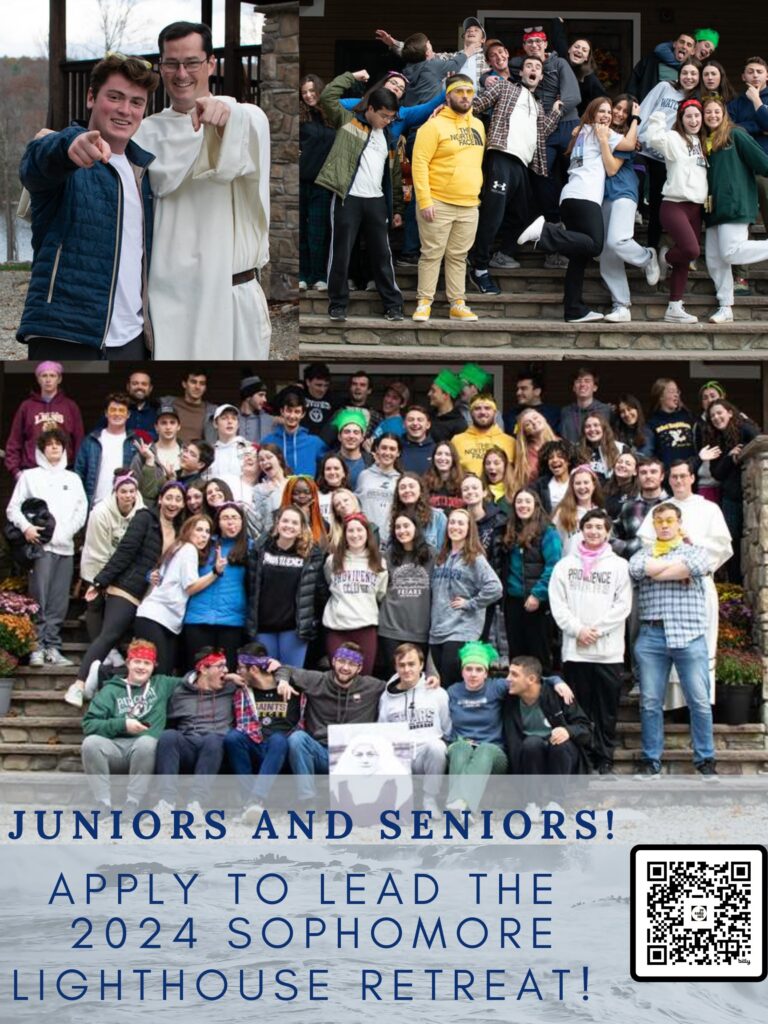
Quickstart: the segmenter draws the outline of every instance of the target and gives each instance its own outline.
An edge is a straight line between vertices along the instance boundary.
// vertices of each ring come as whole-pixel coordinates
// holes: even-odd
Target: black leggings
[[[116,646],[125,633],[132,627],[136,614],[137,606],[125,598],[119,596],[106,594],[104,602],[104,613],[101,631],[96,639],[91,643],[82,660],[79,675],[80,680],[85,680],[92,663],[96,660],[103,661],[111,649]]]
[[[559,253],[569,258],[564,285],[564,315],[566,320],[578,319],[589,312],[589,307],[585,305],[582,296],[585,269],[590,258],[601,254],[604,241],[604,225],[601,205],[592,201],[577,199],[564,199],[559,208],[564,227],[545,223],[539,243],[539,248],[546,253]]]
[[[196,624],[184,624],[182,634],[184,661],[183,670],[186,672],[194,667],[194,657],[197,651],[205,647],[211,647],[221,650],[225,653],[229,671],[237,671],[237,652],[244,640],[244,627],[234,626]]]
[[[504,599],[504,614],[510,658],[523,655],[536,657],[542,664],[543,675],[551,674],[551,630],[549,608],[546,603],[542,603],[537,610],[529,612],[524,609],[525,598],[506,595]]]
[[[449,641],[438,644],[430,644],[430,652],[437,672],[440,677],[442,687],[446,688],[454,683],[462,681],[461,663],[457,654],[467,641],[462,639],[461,641]]]
[[[158,674],[171,675],[176,667],[178,636],[161,624],[143,616],[137,616],[134,623],[134,632],[136,636],[154,643],[157,648],[158,659],[155,670]]]

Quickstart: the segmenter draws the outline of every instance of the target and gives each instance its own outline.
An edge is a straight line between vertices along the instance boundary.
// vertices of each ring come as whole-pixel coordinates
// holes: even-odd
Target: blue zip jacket
[[[100,438],[101,428],[96,428],[85,437],[77,453],[73,469],[81,477],[90,508],[93,502],[93,498],[97,483],[102,455],[102,448]],[[123,466],[129,466],[136,452],[134,445],[136,435],[131,431],[126,430],[126,437],[123,447]]]
[[[329,450],[327,446],[319,436],[311,434],[306,428],[301,427],[292,435],[287,433],[283,427],[279,427],[262,438],[261,444],[275,444],[282,450],[286,463],[295,475],[303,474],[315,477],[319,461]]]
[[[184,618],[184,624],[228,626],[245,626],[247,613],[246,565],[235,565],[227,564],[222,575],[207,588],[189,598]],[[227,557],[235,542],[214,536],[209,558],[200,571],[201,577],[211,571],[216,557],[216,548],[220,545],[223,556]]]
[[[31,195],[33,266],[25,307],[16,338],[23,343],[31,336],[49,337],[84,345],[97,350],[102,347],[111,319],[122,237],[123,189],[118,173],[107,164],[97,163],[91,168],[78,168],[67,155],[71,142],[86,129],[80,123],[29,143],[21,160],[20,179]],[[146,169],[155,157],[130,141],[124,154],[137,169],[144,209],[145,279],[148,272],[152,221],[152,198]],[[149,336],[150,326],[147,319],[144,324]]]
[[[763,104],[757,111],[752,102],[743,94],[730,101],[727,106],[729,116],[735,124],[748,132],[761,147],[764,151],[768,152],[768,109],[768,88],[761,90],[760,95]]]

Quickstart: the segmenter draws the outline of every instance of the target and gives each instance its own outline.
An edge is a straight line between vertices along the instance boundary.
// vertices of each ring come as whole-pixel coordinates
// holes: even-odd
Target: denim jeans
[[[644,758],[659,766],[664,744],[663,704],[671,665],[675,665],[690,713],[692,745],[695,765],[715,757],[711,707],[709,695],[708,656],[705,636],[699,636],[683,648],[671,648],[667,646],[663,628],[642,624],[634,650],[639,670],[642,747]]]
[[[254,742],[247,734],[237,729],[230,729],[224,738],[224,746],[233,774],[241,776],[242,788],[244,798],[263,802],[271,790],[275,777],[281,773],[288,753],[288,736],[283,733],[273,733],[259,743]],[[251,786],[250,779],[253,772],[258,774]]]
[[[155,774],[161,776],[159,790],[161,797],[173,805],[176,801],[179,774],[183,772],[198,776],[191,794],[203,804],[208,797],[211,783],[220,771],[224,750],[224,736],[213,732],[197,735],[188,735],[173,729],[166,729],[161,735],[157,744]]]
[[[303,668],[305,659],[308,642],[300,639],[295,629],[278,632],[259,632],[256,637],[257,641],[265,646],[270,657],[274,658],[283,664],[298,668]]]
[[[329,768],[329,761],[328,748],[313,738],[306,731],[298,730],[290,735],[288,742],[288,751],[289,763],[293,774],[297,776],[297,784],[298,796],[301,800],[312,799],[315,795],[314,774],[328,774]]]

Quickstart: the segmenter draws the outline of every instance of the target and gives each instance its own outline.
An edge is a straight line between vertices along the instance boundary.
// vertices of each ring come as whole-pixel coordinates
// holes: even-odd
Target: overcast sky
[[[26,56],[39,57],[47,54],[49,0],[19,0],[2,20],[0,32],[0,56]],[[177,20],[199,21],[200,11],[199,0],[138,0],[122,48],[129,52],[153,51],[156,47],[157,33],[164,25]],[[97,0],[67,0],[67,25],[68,57],[76,59],[104,54],[103,35],[100,30]],[[214,45],[223,45],[223,1],[214,2]]]

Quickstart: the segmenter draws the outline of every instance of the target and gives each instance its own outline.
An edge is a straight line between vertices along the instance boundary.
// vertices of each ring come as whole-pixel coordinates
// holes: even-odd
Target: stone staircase
[[[633,302],[633,322],[613,325],[603,321],[581,325],[566,324],[562,318],[562,285],[564,271],[545,269],[542,254],[522,253],[520,270],[491,270],[503,293],[498,296],[479,295],[468,286],[467,301],[480,318],[476,323],[456,324],[450,321],[441,276],[430,322],[417,324],[410,319],[416,304],[417,267],[397,267],[397,277],[405,299],[406,320],[393,323],[383,319],[381,302],[376,292],[354,291],[350,296],[347,322],[329,321],[327,294],[310,290],[302,294],[300,313],[300,353],[302,359],[333,359],[359,357],[443,360],[449,348],[451,361],[497,359],[506,350],[518,360],[576,353],[579,357],[631,359],[643,358],[702,359],[709,353],[726,353],[729,359],[753,359],[768,348],[768,262],[748,268],[753,295],[736,298],[733,324],[713,325],[706,319],[715,309],[714,287],[705,270],[703,256],[698,260],[699,270],[691,272],[685,306],[701,320],[694,325],[673,325],[662,322],[669,295],[664,280],[651,289],[640,271],[627,267]],[[587,268],[584,300],[598,311],[607,312],[611,304],[595,262]]]
[[[82,741],[81,712],[63,702],[64,691],[77,675],[77,666],[54,669],[22,667],[17,671],[10,712],[0,720],[0,771],[50,771],[81,772],[80,747]],[[719,772],[724,775],[751,775],[768,770],[768,736],[765,725],[756,723],[736,726],[716,724],[714,728]],[[639,707],[637,698],[626,694],[621,698],[616,765],[619,774],[631,774],[638,758],[640,747]],[[673,775],[691,774],[692,770],[689,727],[672,720],[681,712],[676,712],[665,724],[664,770]],[[77,662],[87,646],[83,622],[74,617],[65,621],[63,653]]]

